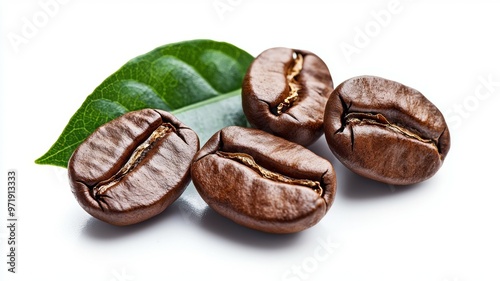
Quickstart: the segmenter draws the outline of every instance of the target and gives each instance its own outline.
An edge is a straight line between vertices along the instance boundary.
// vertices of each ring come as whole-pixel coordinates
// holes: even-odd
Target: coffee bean
[[[257,129],[231,126],[223,129],[212,136],[199,152],[194,156],[191,170],[192,180],[200,195],[215,211],[241,225],[266,232],[277,233],[289,233],[301,231],[314,225],[323,217],[332,205],[336,190],[336,175],[331,163],[302,146]]]
[[[417,90],[393,81],[382,78],[369,76],[363,76],[350,79],[339,85],[329,99],[325,111],[325,137],[331,150],[340,161],[351,170],[365,177],[390,184],[403,185],[418,183],[433,176],[441,166],[450,148],[450,134],[444,118],[439,109]]]
[[[99,219],[114,225],[127,225],[137,223],[157,215],[178,198],[186,187],[190,180],[190,165],[193,156],[199,148],[199,142],[196,133],[182,123],[169,113],[159,110],[145,109],[127,113],[101,126],[86,139],[74,152],[68,164],[69,179],[72,191],[80,205],[90,214]]]
[[[333,89],[333,82],[329,71],[325,63],[317,56],[311,52],[286,48],[272,48],[261,53],[252,63],[248,70],[243,82],[242,93],[242,104],[244,112],[251,126],[305,146],[315,142],[323,133],[323,126],[324,108],[327,100]]]

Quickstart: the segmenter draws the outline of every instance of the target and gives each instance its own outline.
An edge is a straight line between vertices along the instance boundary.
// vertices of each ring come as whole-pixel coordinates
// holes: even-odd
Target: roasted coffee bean
[[[302,146],[257,129],[231,126],[223,129],[215,134],[194,157],[191,169],[192,180],[200,195],[215,211],[241,225],[266,232],[277,233],[291,233],[300,231],[315,225],[326,213],[332,205],[336,190],[336,175],[331,163]]]
[[[80,205],[90,214],[99,219],[114,225],[128,225],[140,222],[157,215],[178,198],[186,187],[190,180],[190,164],[194,155],[199,148],[199,142],[197,134],[169,113],[159,110],[145,109],[139,111],[129,112],[101,126],[86,139],[75,151],[70,159],[68,167],[69,179],[72,191]]]
[[[325,105],[329,96],[333,90],[333,82],[328,68],[320,58],[311,52],[284,48],[272,48],[261,53],[253,62],[249,68],[243,82],[242,93],[242,104],[244,112],[251,126],[305,146],[315,142],[323,133],[323,121]]]
[[[450,148],[450,134],[444,118],[440,110],[418,91],[402,84],[382,78],[370,76],[362,76],[350,79],[339,85],[329,99],[325,111],[325,137],[331,150],[340,161],[351,170],[365,177],[390,184],[403,185],[418,183],[429,178],[435,174],[441,166]]]

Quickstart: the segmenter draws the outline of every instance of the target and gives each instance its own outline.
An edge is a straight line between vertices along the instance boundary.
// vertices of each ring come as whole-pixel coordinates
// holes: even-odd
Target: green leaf
[[[241,108],[241,87],[243,78],[253,58],[246,52],[228,43],[205,40],[194,40],[165,45],[129,61],[94,90],[71,118],[59,138],[46,153],[34,162],[38,164],[46,164],[67,167],[68,160],[79,144],[101,125],[127,112],[147,108],[161,109],[172,112],[184,123],[196,131],[202,144],[217,130],[230,125],[246,126],[246,120]]]

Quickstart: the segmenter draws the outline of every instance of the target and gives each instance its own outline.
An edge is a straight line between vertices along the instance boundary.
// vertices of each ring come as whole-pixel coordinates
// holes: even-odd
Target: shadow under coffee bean
[[[171,114],[162,110],[146,109],[127,113],[101,126],[86,139],[75,151],[70,159],[68,166],[69,179],[72,191],[80,205],[90,214],[99,219],[114,225],[128,225],[140,222],[150,218],[160,213],[180,196],[190,181],[190,164],[193,156],[199,148],[199,141],[195,132],[183,124]]]
[[[450,148],[450,136],[448,128],[442,113],[423,95],[416,90],[396,82],[379,77],[367,76],[361,76],[347,80],[338,86],[330,97],[325,110],[325,137],[330,148],[340,162],[357,174],[385,183],[397,185],[404,185],[418,183],[431,177],[439,170]]]

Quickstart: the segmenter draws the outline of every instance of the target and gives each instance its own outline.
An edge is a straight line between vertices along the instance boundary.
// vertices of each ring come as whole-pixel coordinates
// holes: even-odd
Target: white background
[[[498,122],[497,112],[500,105],[500,6],[498,1],[438,1],[423,0],[331,1],[274,1],[220,0],[186,1],[93,1],[71,0],[7,1],[1,0],[0,67],[1,158],[0,183],[1,188],[0,269],[4,280],[80,280],[107,281],[158,280],[312,280],[457,281],[500,280],[500,214]],[[443,111],[451,128],[452,147],[442,168],[432,179],[413,186],[395,187],[360,178],[344,168],[332,155],[322,137],[311,149],[332,161],[338,174],[338,191],[333,207],[316,226],[294,235],[269,235],[238,226],[207,208],[192,186],[162,214],[152,220],[130,227],[113,227],[90,217],[77,203],[70,191],[65,169],[34,164],[34,160],[46,152],[59,135],[69,119],[93,89],[128,60],[164,44],[199,38],[228,41],[255,56],[267,48],[279,46],[312,50],[328,64],[336,86],[350,77],[366,74],[386,77],[418,89]],[[18,245],[16,274],[7,272],[6,185],[8,168],[18,171]]]

